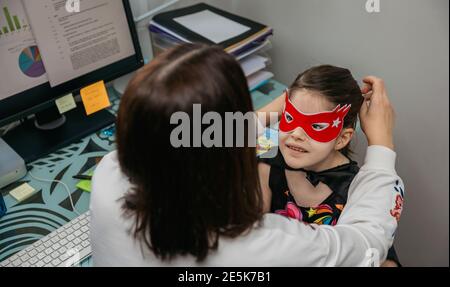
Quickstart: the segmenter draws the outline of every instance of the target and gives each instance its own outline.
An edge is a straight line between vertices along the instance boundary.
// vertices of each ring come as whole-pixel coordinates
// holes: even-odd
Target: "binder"
[[[267,26],[240,16],[232,14],[204,3],[200,3],[195,5],[162,13],[155,15],[149,25],[150,36],[154,55],[157,55],[174,46],[181,43],[203,43],[211,45],[219,45],[227,52],[232,55],[240,62],[248,82],[249,90],[253,91],[266,83],[275,75],[266,69],[272,62],[266,53],[272,46],[269,39],[273,34],[273,29]]]
[[[150,29],[153,33],[160,33],[172,38],[176,41],[185,42],[199,42],[214,45],[218,45],[223,47],[225,51],[237,55],[262,45],[273,32],[272,28],[254,21],[225,11],[204,3],[200,3],[195,5],[162,13],[155,16],[151,22]],[[183,17],[202,12],[208,11],[223,17],[234,22],[249,28],[248,30],[236,36],[217,43],[198,33],[188,28],[176,20]]]

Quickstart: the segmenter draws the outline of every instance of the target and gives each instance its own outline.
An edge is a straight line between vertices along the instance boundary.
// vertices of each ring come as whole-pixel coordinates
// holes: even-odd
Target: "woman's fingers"
[[[365,95],[369,93],[372,89],[371,85],[366,84],[365,83],[361,89],[362,94]]]
[[[369,85],[372,89],[373,90],[384,91],[384,81],[380,78],[373,76],[368,76],[363,79],[363,82],[367,85]]]
[[[365,99],[361,107],[360,114],[360,118],[362,119],[363,117],[364,119],[367,114],[369,107],[369,100],[371,99],[367,99],[365,96]]]
[[[388,101],[387,95],[385,89],[385,85],[383,80],[377,77],[373,76],[369,76],[365,78],[364,77],[363,82],[366,84],[371,86],[372,95],[370,96],[370,100],[376,102],[384,102]]]
[[[364,102],[361,108],[360,114],[361,126],[367,137],[369,145],[382,145],[387,147],[393,149],[393,130],[395,113],[389,101],[383,80],[373,76],[365,77],[363,81],[366,85],[371,86],[371,92],[364,94]]]

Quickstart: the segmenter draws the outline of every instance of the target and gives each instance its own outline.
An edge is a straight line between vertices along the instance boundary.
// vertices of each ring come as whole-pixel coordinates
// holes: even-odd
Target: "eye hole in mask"
[[[316,124],[312,124],[311,127],[316,131],[322,131],[329,127],[329,124],[327,123],[314,123]]]
[[[285,112],[285,118],[288,123],[290,123],[295,119],[287,112]]]

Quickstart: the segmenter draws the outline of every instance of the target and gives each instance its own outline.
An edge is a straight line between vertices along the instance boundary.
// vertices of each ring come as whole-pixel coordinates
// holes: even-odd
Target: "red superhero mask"
[[[343,128],[344,120],[352,105],[345,105],[343,106],[339,105],[332,111],[313,114],[305,114],[300,111],[290,102],[288,90],[286,93],[286,100],[285,109],[282,115],[279,127],[280,131],[287,133],[293,132],[296,128],[301,127],[310,138],[318,142],[327,143],[337,139]]]

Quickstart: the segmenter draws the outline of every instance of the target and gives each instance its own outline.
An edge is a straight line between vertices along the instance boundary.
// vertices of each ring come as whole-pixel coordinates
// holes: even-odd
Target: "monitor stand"
[[[66,113],[62,117],[58,112],[56,118],[51,119],[52,115],[54,118],[56,106],[35,115],[37,118],[28,119],[19,126],[6,134],[2,139],[24,159],[26,163],[30,163],[53,152],[65,147],[106,127],[115,123],[116,117],[106,109],[86,117],[85,109],[81,106]]]

